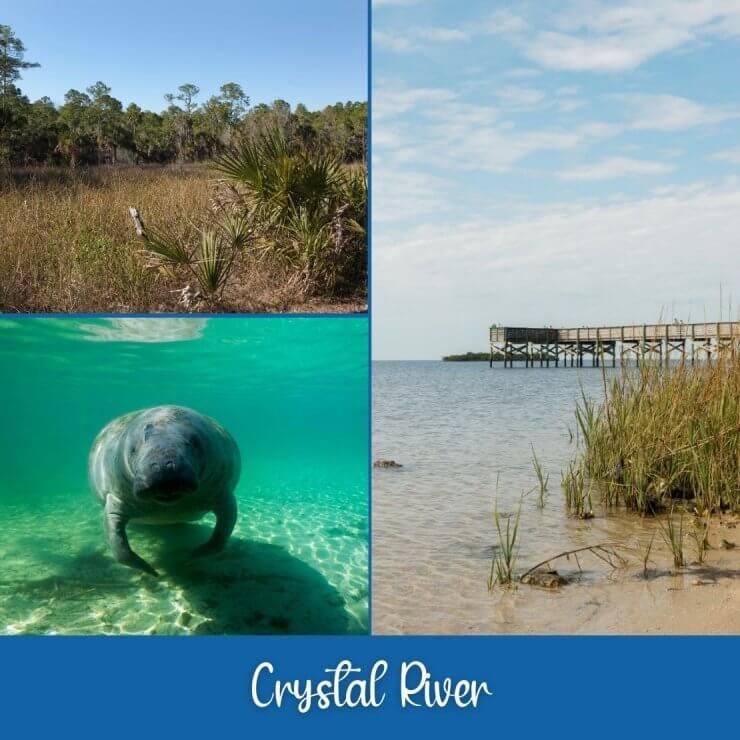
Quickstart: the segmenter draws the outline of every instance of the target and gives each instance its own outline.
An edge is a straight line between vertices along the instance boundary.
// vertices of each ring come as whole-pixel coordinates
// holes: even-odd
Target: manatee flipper
[[[106,501],[104,518],[105,522],[105,528],[109,545],[116,561],[124,565],[140,570],[156,577],[159,575],[155,569],[133,551],[129,544],[126,531],[126,526],[129,518],[122,513],[120,504],[114,496],[108,495]]]
[[[205,556],[217,553],[222,550],[229,538],[234,528],[237,517],[237,509],[235,497],[231,494],[221,500],[220,504],[213,510],[216,516],[216,524],[211,537],[206,543],[196,549],[194,553],[195,557]]]

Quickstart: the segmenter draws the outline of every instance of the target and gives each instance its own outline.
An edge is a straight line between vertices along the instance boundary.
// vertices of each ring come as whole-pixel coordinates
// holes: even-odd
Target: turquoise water
[[[308,633],[360,633],[368,629],[368,339],[366,318],[236,318],[6,319],[0,319],[0,523],[0,632],[8,634],[151,633],[163,634]],[[221,422],[236,439],[242,455],[242,476],[236,492],[239,509],[238,522],[224,553],[192,562],[186,558],[191,548],[207,539],[214,520],[210,515],[200,523],[162,527],[128,526],[132,547],[162,573],[158,580],[114,563],[104,540],[100,506],[87,488],[87,454],[96,433],[110,420],[126,412],[163,404],[186,405]]]

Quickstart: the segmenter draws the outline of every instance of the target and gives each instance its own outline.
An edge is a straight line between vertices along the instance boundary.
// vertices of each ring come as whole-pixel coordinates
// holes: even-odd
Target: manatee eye
[[[147,423],[144,428],[143,438],[144,438],[145,442],[149,437],[155,426],[151,423]]]
[[[202,449],[202,445],[200,440],[199,437],[195,436],[190,437],[189,442],[193,448],[199,451]]]

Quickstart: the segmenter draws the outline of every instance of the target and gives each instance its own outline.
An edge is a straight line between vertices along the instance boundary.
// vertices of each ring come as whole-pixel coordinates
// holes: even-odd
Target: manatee
[[[222,550],[235,526],[237,509],[234,491],[239,479],[241,465],[238,447],[229,433],[213,419],[185,407],[166,405],[128,413],[109,422],[97,436],[89,454],[88,473],[91,489],[104,508],[105,529],[109,545],[116,560],[120,563],[156,576],[156,570],[130,548],[126,532],[128,521],[152,525],[194,521],[212,511],[216,516],[216,524],[210,539],[195,551],[196,556],[209,555]]]

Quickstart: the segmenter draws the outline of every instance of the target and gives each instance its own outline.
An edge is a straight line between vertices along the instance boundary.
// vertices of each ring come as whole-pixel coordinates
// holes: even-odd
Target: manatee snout
[[[162,450],[156,449],[142,457],[137,466],[133,484],[133,493],[141,501],[153,501],[164,504],[175,503],[186,495],[195,491],[198,486],[198,478],[192,463],[175,449],[168,449]]]

